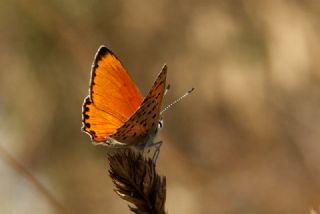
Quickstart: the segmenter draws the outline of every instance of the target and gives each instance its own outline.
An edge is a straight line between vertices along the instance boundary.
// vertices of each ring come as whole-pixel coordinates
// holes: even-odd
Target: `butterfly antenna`
[[[183,95],[167,106],[160,112],[160,114],[164,114],[163,113],[174,105],[181,101],[181,100],[190,94],[194,91],[194,88],[192,88]]]

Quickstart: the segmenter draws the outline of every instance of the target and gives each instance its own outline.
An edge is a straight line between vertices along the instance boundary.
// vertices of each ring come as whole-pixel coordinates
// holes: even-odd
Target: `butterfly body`
[[[89,95],[85,99],[83,106],[83,131],[89,135],[94,143],[117,147],[129,146],[133,146],[140,149],[153,145],[153,141],[158,131],[158,125],[161,118],[160,112],[162,100],[164,95],[166,82],[167,67],[164,66],[146,97],[143,98],[128,73],[119,60],[107,47],[103,46],[98,49],[92,68]]]

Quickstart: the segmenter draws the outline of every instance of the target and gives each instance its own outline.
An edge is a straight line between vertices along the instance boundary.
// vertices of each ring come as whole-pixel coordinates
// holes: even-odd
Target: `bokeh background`
[[[180,0],[102,1],[94,0],[46,1],[0,0],[0,170],[0,213],[129,213],[126,203],[117,197],[107,173],[106,148],[91,145],[88,135],[81,133],[81,105],[88,92],[90,70],[94,55],[100,45],[105,44],[118,55],[142,92],[146,94],[164,63],[168,64],[168,82],[173,86],[165,98],[165,106],[192,87],[196,88],[193,94],[164,114],[164,126],[159,137],[164,140],[158,164],[159,173],[167,177],[167,211],[174,214],[209,213],[233,214],[238,213],[309,213],[311,208],[318,209],[320,201],[320,2],[315,0],[293,1],[276,0],[248,1],[217,0],[213,1]],[[22,170],[27,170],[44,186],[63,208],[63,210],[44,194]],[[15,165],[13,159],[22,165],[22,169]]]

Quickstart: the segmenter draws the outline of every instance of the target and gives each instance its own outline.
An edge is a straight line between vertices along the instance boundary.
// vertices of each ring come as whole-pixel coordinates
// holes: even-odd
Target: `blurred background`
[[[45,1],[0,0],[0,7],[0,168],[0,213],[96,213],[129,213],[126,202],[117,197],[107,171],[106,148],[92,145],[88,136],[80,131],[82,102],[88,91],[91,64],[99,45],[107,45],[120,58],[143,94],[147,93],[164,63],[168,65],[168,81],[171,85],[171,89],[165,98],[164,105],[167,105],[192,87],[196,88],[195,92],[164,114],[164,126],[159,136],[164,142],[157,166],[160,174],[167,176],[167,210],[173,214],[210,213],[234,214],[239,213],[309,213],[312,207],[316,209],[320,206],[320,136],[320,2],[315,0],[295,1],[244,1],[219,0],[211,1],[182,0],[102,1],[95,0]],[[35,177],[50,193],[57,200],[47,198],[9,157],[7,153]]]

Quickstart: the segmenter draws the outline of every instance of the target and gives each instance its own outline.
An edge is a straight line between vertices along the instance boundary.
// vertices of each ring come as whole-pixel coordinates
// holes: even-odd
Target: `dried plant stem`
[[[57,213],[71,213],[53,196],[50,192],[50,191],[43,186],[28,170],[13,157],[0,145],[0,154],[10,166],[23,176],[40,192],[57,211]]]
[[[108,156],[109,164],[110,165],[109,174],[116,188],[115,191],[121,198],[133,204],[134,207],[128,206],[133,213],[140,214],[165,214],[166,186],[166,178],[158,175],[156,171],[155,165],[151,158],[145,158],[141,153],[135,152],[130,148]]]

